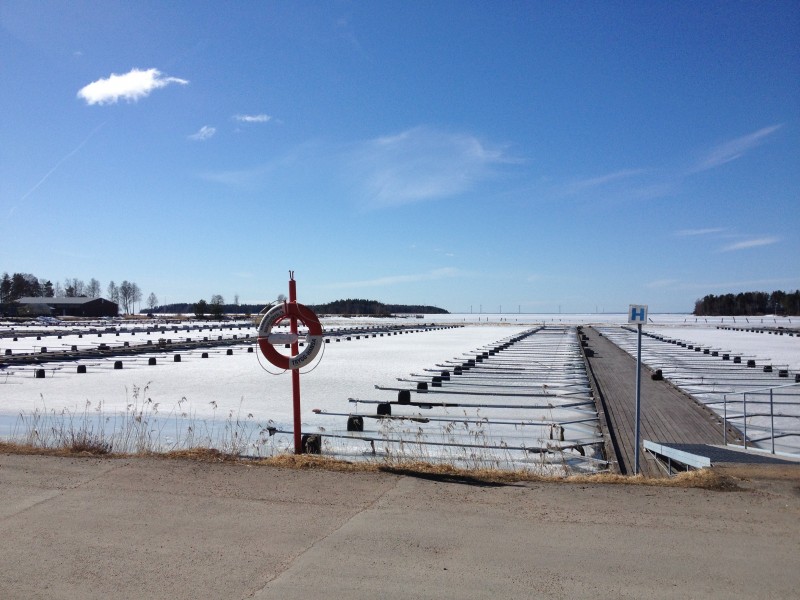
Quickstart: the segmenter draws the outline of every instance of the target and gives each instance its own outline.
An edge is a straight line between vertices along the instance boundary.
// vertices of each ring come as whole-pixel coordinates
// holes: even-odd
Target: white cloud
[[[775,237],[765,237],[761,238],[755,238],[731,244],[720,249],[723,252],[734,251],[769,245],[771,245],[779,242],[781,238]]]
[[[764,128],[744,136],[729,141],[712,148],[710,152],[700,159],[692,170],[692,172],[698,172],[708,170],[722,165],[737,159],[748,151],[764,142],[770,136],[781,128],[782,124],[764,127]]]
[[[273,118],[270,116],[265,114],[249,115],[239,114],[232,117],[237,121],[247,123],[265,123],[271,120]]]
[[[195,141],[204,141],[212,137],[216,132],[216,128],[209,126],[204,126],[194,134],[188,136],[188,139]]]
[[[356,185],[360,188],[365,204],[371,207],[388,207],[455,196],[469,191],[481,180],[488,178],[492,173],[492,167],[498,164],[512,162],[501,150],[491,149],[472,135],[446,133],[423,127],[417,127],[396,135],[377,138],[358,145],[351,156],[348,171],[358,178]]]
[[[154,90],[174,83],[185,85],[190,83],[186,80],[173,77],[165,77],[158,69],[153,68],[145,70],[133,69],[129,72],[121,75],[111,74],[108,78],[95,80],[78,91],[78,97],[84,99],[89,105],[100,104],[112,104],[121,99],[131,102],[147,96]]]

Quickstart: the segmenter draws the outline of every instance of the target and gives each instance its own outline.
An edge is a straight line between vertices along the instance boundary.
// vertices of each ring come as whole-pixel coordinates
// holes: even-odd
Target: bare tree
[[[63,289],[62,285],[58,282],[56,282],[54,286],[54,296],[57,297],[64,297],[65,295],[64,289]]]
[[[41,294],[43,297],[47,297],[47,294],[46,287],[49,283],[50,284],[49,286],[50,290],[52,288],[52,284],[50,281],[43,278],[38,278],[39,287]]]
[[[108,283],[107,291],[108,299],[113,302],[119,304],[120,300],[119,289],[113,280]]]
[[[99,297],[101,293],[101,288],[100,283],[97,279],[93,278],[89,280],[89,284],[86,287],[86,294],[88,297],[95,298]]]
[[[132,307],[133,291],[131,283],[126,280],[123,280],[119,287],[119,302],[124,313],[130,314]]]
[[[139,287],[135,282],[131,282],[131,290],[132,296],[131,296],[133,308],[133,312],[135,312],[135,305],[141,303],[142,297],[142,293]]]
[[[148,308],[152,311],[158,304],[158,300],[156,295],[155,294],[151,292],[149,296],[148,295],[147,304]]]
[[[85,296],[86,292],[85,285],[83,281],[79,279],[75,278],[66,278],[64,284],[64,289],[66,297],[78,297]]]
[[[237,293],[235,293],[234,298],[234,304],[238,306],[239,304],[239,294]]]
[[[219,294],[215,294],[211,296],[211,301],[209,306],[212,316],[216,319],[221,319],[223,312],[224,298]]]

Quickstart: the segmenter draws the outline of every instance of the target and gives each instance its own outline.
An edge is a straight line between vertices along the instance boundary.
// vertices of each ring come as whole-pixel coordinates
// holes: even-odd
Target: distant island
[[[435,306],[419,305],[385,304],[376,300],[356,299],[342,299],[323,304],[306,305],[318,315],[367,316],[377,317],[404,314],[449,314],[449,311]],[[257,314],[264,308],[265,304],[219,304],[209,303],[202,300],[197,303],[173,303],[142,309],[140,313],[155,314],[193,314],[199,317],[215,315],[232,314]]]
[[[386,316],[394,314],[449,314],[449,311],[434,306],[416,305],[384,304],[376,300],[354,299],[343,299],[324,304],[309,306],[318,314],[354,315],[365,316]]]
[[[764,292],[744,292],[736,294],[731,293],[719,295],[709,294],[695,302],[694,316],[753,316],[769,314],[788,316],[795,316],[800,315],[800,291],[797,290],[793,292],[774,291],[770,293]]]

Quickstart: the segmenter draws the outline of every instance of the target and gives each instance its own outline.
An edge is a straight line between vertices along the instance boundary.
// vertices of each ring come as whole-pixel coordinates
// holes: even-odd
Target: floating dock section
[[[574,327],[548,326],[533,329],[431,366],[392,382],[376,385],[374,398],[349,398],[352,411],[316,411],[328,421],[316,430],[303,431],[312,452],[323,446],[314,437],[326,440],[323,451],[343,458],[376,457],[390,460],[440,462],[470,468],[504,468],[537,470],[545,473],[590,472],[608,469],[603,450],[604,441],[585,364]],[[347,422],[347,430],[332,430],[328,424],[332,417]]]

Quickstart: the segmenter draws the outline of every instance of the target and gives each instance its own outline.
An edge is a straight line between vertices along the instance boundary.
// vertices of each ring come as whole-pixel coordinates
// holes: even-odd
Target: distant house
[[[17,301],[19,314],[59,316],[92,317],[117,317],[119,310],[118,304],[102,298],[74,297],[22,297]]]

